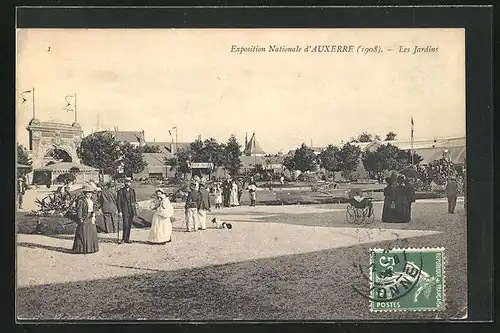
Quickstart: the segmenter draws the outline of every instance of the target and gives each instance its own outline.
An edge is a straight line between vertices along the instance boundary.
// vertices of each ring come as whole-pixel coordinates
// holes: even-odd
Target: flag
[[[171,130],[168,131],[170,136],[172,136]]]
[[[413,141],[413,124],[414,126],[413,121],[413,117],[411,117],[411,137]]]
[[[66,103],[65,107],[63,108],[68,112],[73,112],[74,110],[75,109],[71,108],[72,104],[71,98],[75,97],[72,95],[66,95],[65,99]]]
[[[24,94],[31,93],[31,90],[26,90],[28,91],[23,91],[21,94],[22,100],[22,104],[24,104],[27,100],[24,96]]]

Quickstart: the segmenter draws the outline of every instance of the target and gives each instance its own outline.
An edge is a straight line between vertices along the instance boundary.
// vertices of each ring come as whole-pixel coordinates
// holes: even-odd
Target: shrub
[[[75,173],[65,173],[58,175],[56,179],[56,182],[67,184],[72,183],[76,181],[76,176],[73,174]]]

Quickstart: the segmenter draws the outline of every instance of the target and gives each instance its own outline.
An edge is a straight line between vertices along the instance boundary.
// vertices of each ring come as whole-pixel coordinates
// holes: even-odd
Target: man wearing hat
[[[136,195],[135,190],[131,187],[132,179],[129,177],[125,177],[125,186],[117,192],[117,208],[119,216],[123,218],[123,235],[122,239],[120,243],[131,243],[130,236],[131,228],[134,216],[137,216],[137,208]]]
[[[206,187],[205,183],[200,183],[200,191],[199,189],[200,197],[200,203],[198,207],[198,211],[200,227],[201,230],[206,230],[207,226],[206,223],[207,215],[207,211],[210,211],[211,206],[210,203],[209,197],[209,193]]]
[[[22,209],[23,203],[23,197],[25,194],[26,189],[25,182],[23,176],[19,176],[17,181],[16,183],[18,207],[18,209]]]
[[[201,200],[200,192],[197,189],[197,184],[193,182],[190,185],[190,190],[187,197],[185,205],[185,213],[186,227],[188,232],[195,231],[199,228],[199,224],[198,207],[200,206]]]
[[[117,231],[118,220],[116,216],[117,210],[116,201],[117,203],[117,194],[112,188],[110,184],[105,185],[107,186],[100,186],[102,189],[98,194],[99,203],[103,214],[104,225],[104,229],[106,233],[113,233]]]
[[[448,211],[450,214],[454,214],[457,199],[458,191],[458,185],[456,181],[456,178],[452,176],[448,181],[446,187],[446,192],[448,204]]]

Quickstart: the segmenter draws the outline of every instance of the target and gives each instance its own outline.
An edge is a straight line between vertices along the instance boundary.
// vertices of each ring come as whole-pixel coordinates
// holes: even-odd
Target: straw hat
[[[165,195],[166,194],[164,190],[161,188],[157,188],[155,191],[155,193],[159,192]]]
[[[82,192],[86,193],[91,192],[95,192],[95,188],[92,185],[88,184],[84,184],[82,188]]]

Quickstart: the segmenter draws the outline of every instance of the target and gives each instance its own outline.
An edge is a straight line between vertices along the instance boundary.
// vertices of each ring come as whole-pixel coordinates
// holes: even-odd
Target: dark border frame
[[[232,7],[188,8],[184,7],[156,8],[138,8],[82,7],[78,8],[46,7],[17,7],[17,28],[310,28],[433,28],[458,27],[466,29],[466,78],[468,201],[468,274],[469,281],[468,321],[493,321],[493,134],[493,32],[493,8],[489,6],[476,7],[322,7],[252,8]],[[15,110],[14,88],[10,97]],[[11,56],[15,61],[15,50]],[[1,143],[8,146],[8,140]],[[112,331],[110,326],[106,331]]]

